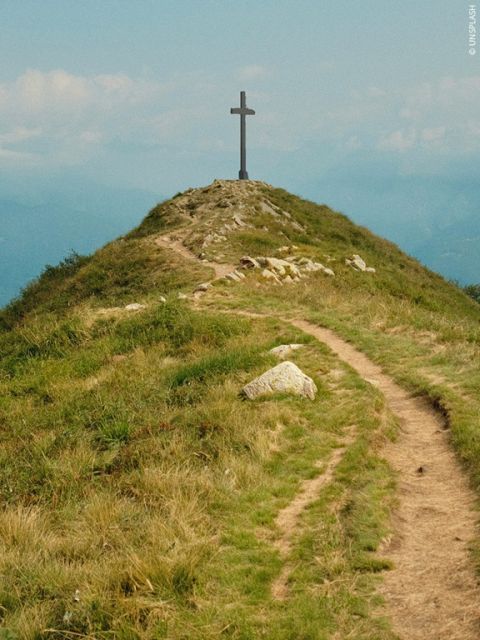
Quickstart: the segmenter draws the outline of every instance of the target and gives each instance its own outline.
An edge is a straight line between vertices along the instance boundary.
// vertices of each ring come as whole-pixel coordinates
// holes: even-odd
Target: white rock
[[[301,275],[301,272],[299,268],[293,264],[289,264],[289,267],[286,269],[290,274],[293,278],[298,277]]]
[[[346,258],[345,263],[350,266],[354,269],[358,271],[365,271],[366,269],[366,264],[364,260],[358,255],[356,254],[355,253],[351,259],[347,259]]]
[[[249,256],[243,256],[240,260],[240,264],[241,264],[243,268],[260,268],[260,264],[259,263],[256,259]]]
[[[331,268],[325,267],[323,271],[324,271],[325,274],[331,276],[335,276],[335,274],[333,270]]]
[[[313,380],[307,376],[293,363],[288,360],[274,367],[252,381],[245,386],[242,391],[250,399],[254,399],[261,396],[277,393],[288,393],[305,397],[314,400],[317,390],[317,388]]]
[[[316,262],[310,260],[309,262],[304,265],[304,270],[310,272],[323,271],[325,270],[325,266],[323,264]]]
[[[270,281],[274,281],[278,283],[280,282],[280,281],[277,275],[268,269],[264,269],[261,274],[263,278]]]
[[[287,274],[283,279],[283,282],[289,284],[294,282],[292,277],[291,276]]]
[[[282,259],[269,257],[270,258],[266,258],[266,264],[267,268],[282,276],[286,274],[286,269],[291,269],[291,264],[285,260]]]
[[[132,311],[144,309],[146,308],[146,305],[138,303],[132,303],[125,306],[125,310]]]
[[[234,272],[229,272],[231,273],[228,273],[224,276],[226,280],[238,282],[240,281],[240,277]]]
[[[242,227],[243,227],[247,226],[245,222],[243,220],[239,215],[234,215],[233,218],[233,220],[237,226]]]
[[[280,345],[269,350],[271,351],[268,352],[282,359],[289,355],[291,352],[301,348],[304,345],[300,344],[293,343],[289,344]]]
[[[195,293],[198,292],[205,292],[211,287],[211,283],[209,282],[205,282],[207,283],[202,283],[198,285],[194,291]]]
[[[162,303],[166,303],[167,301],[167,300],[164,296],[160,296],[159,299],[160,302]]]
[[[179,292],[177,295],[177,299],[181,300],[185,300],[189,298],[188,297],[186,294]]]
[[[240,279],[245,279],[245,274],[238,270],[235,270],[233,273]]]
[[[376,273],[376,269],[372,267],[366,267],[365,270],[367,272]]]

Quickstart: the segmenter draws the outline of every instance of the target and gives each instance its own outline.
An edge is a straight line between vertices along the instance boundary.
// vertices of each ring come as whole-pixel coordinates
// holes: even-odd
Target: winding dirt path
[[[391,409],[400,419],[401,431],[397,441],[386,446],[383,454],[398,474],[399,505],[394,518],[395,532],[391,540],[385,542],[382,552],[394,561],[394,569],[384,573],[384,580],[381,590],[386,600],[387,610],[396,632],[403,640],[471,640],[480,638],[480,593],[468,547],[475,535],[476,514],[474,509],[475,497],[468,484],[451,448],[443,419],[426,400],[413,397],[396,383],[362,353],[331,331],[301,320],[294,320],[292,324],[326,344],[344,361],[354,368],[361,376],[379,388],[384,395]]]
[[[394,562],[394,569],[384,573],[384,580],[380,590],[386,601],[386,609],[395,631],[402,640],[478,640],[480,636],[480,590],[469,551],[469,543],[475,538],[477,515],[474,508],[475,497],[452,450],[442,416],[425,400],[413,397],[397,384],[364,354],[330,330],[302,320],[288,320],[279,318],[310,334],[325,344],[369,382],[378,387],[401,422],[400,434],[396,441],[387,445],[384,450],[385,458],[398,473],[398,508],[394,516],[394,534],[380,550]],[[289,532],[298,515],[332,476],[342,454],[339,449],[327,465],[324,473],[301,490],[299,495],[277,518],[282,533],[279,543],[282,555],[289,553]],[[157,243],[173,250],[189,259],[198,259],[178,240],[163,236],[156,238]],[[290,569],[288,563],[273,587],[273,593],[280,597],[284,596]],[[207,262],[218,278],[232,270],[235,266]],[[233,313],[255,317],[266,317],[260,314],[238,311]]]
[[[292,538],[295,532],[298,520],[303,510],[311,503],[316,500],[321,489],[332,481],[335,471],[348,446],[354,439],[351,435],[343,441],[342,446],[335,449],[331,457],[327,462],[321,461],[315,465],[322,468],[322,473],[314,478],[304,481],[299,491],[292,501],[283,509],[279,512],[275,522],[281,534],[274,544],[281,556],[286,561],[280,573],[274,581],[271,588],[272,597],[278,600],[284,600],[288,594],[288,579],[293,567],[288,560],[292,545]]]

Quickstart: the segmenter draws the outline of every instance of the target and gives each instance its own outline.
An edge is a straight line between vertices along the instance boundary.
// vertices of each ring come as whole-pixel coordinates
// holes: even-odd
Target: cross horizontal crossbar
[[[244,107],[239,107],[241,108],[231,108],[230,112],[232,113],[230,114],[249,115],[255,115],[255,111],[252,109]]]

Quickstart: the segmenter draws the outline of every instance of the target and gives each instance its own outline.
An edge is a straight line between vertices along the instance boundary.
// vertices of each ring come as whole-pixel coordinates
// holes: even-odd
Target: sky
[[[248,106],[257,111],[247,122],[248,168],[250,176],[338,207],[389,234],[388,213],[379,210],[378,190],[398,180],[409,191],[410,180],[454,180],[457,189],[478,179],[480,171],[480,51],[471,56],[468,51],[468,2],[453,0],[387,2],[375,0],[242,0],[0,0],[0,197],[31,202],[40,192],[38,185],[56,183],[59,194],[70,179],[115,188],[141,190],[161,197],[220,178],[236,178],[238,170],[238,116],[230,116],[230,107],[238,105],[240,90],[246,90]],[[393,194],[391,218],[403,215],[398,200]],[[351,184],[362,184],[357,213]],[[405,213],[406,222],[419,213],[413,205]]]

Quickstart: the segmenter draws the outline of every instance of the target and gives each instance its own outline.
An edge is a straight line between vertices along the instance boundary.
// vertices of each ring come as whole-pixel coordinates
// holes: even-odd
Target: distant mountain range
[[[397,243],[403,250],[417,258],[431,269],[463,285],[480,282],[480,182],[454,178],[406,176],[394,177],[390,176],[360,175],[353,179],[352,174],[331,172],[320,180],[304,186],[303,192],[313,200],[324,202],[349,216],[352,220]]]

